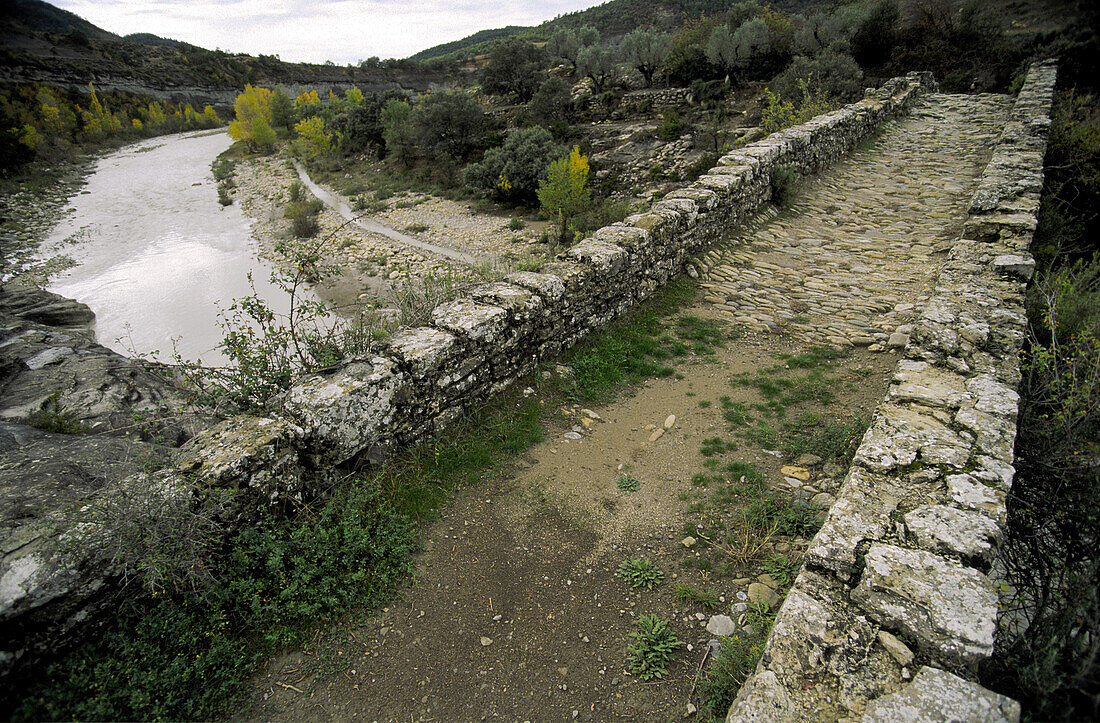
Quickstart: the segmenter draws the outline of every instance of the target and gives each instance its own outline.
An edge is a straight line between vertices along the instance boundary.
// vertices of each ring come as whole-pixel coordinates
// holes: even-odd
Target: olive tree
[[[590,78],[596,86],[597,91],[602,92],[607,81],[614,71],[616,59],[615,53],[612,49],[595,46],[589,46],[581,49],[578,54],[576,69],[578,74]]]
[[[621,47],[624,57],[628,63],[642,74],[647,87],[652,85],[653,75],[665,62],[671,50],[672,43],[669,35],[639,28],[627,35],[624,39]]]

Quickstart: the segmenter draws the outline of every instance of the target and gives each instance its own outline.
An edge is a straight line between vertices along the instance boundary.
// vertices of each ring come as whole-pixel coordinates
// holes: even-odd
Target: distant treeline
[[[190,104],[163,103],[149,96],[120,92],[98,93],[91,83],[85,93],[44,84],[27,84],[0,89],[0,175],[9,176],[37,160],[48,162],[71,157],[75,153],[147,137],[195,129],[214,128],[224,123],[210,105],[197,112]]]

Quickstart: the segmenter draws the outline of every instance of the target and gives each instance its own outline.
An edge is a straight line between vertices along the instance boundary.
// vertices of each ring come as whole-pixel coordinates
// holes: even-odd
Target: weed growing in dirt
[[[634,588],[652,589],[664,579],[664,573],[655,566],[650,559],[643,558],[632,558],[621,563],[618,568],[618,574]]]
[[[699,452],[706,457],[711,457],[736,448],[734,443],[724,441],[719,437],[712,437],[703,440],[702,445]]]
[[[639,617],[637,631],[631,634],[635,641],[628,648],[628,670],[645,680],[664,677],[668,672],[668,667],[676,650],[684,644],[676,637],[670,626],[655,613]]]
[[[692,586],[686,583],[678,583],[674,590],[674,594],[677,599],[682,601],[695,603],[707,608],[716,608],[718,605],[718,599],[716,594],[711,591],[703,591]]]
[[[640,489],[640,481],[628,474],[623,474],[617,482],[617,488],[627,495]]]
[[[790,536],[812,537],[820,527],[817,515],[818,507],[801,502],[793,501],[778,493],[770,490],[765,490],[758,498],[754,500],[741,511],[745,524],[761,533],[778,533]]]

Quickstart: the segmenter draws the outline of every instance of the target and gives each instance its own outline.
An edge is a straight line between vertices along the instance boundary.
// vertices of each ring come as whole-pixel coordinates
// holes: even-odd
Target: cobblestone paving
[[[962,228],[970,200],[1011,106],[1009,96],[935,94],[927,96],[911,114],[887,126],[872,143],[816,178],[804,182],[792,207],[781,213],[772,211],[738,232],[702,260],[705,299],[727,313],[736,322],[755,330],[785,331],[817,344],[872,347],[903,346],[929,294],[943,260]]]

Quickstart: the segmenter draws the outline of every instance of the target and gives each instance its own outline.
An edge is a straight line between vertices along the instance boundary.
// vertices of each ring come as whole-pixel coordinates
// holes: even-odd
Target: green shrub
[[[466,167],[463,172],[463,178],[466,185],[492,194],[500,198],[528,204],[534,203],[540,183],[546,180],[551,163],[563,154],[564,149],[555,142],[550,132],[541,126],[518,129],[510,134],[502,147],[491,149],[486,152],[481,162]]]
[[[773,133],[788,127],[801,124],[816,116],[831,110],[833,106],[820,92],[811,90],[809,78],[799,78],[797,82],[801,95],[800,100],[786,100],[770,90],[766,90],[766,102],[762,114],[762,127],[768,133]]]
[[[741,687],[752,673],[760,659],[768,631],[758,632],[752,636],[740,631],[735,636],[720,638],[721,647],[713,663],[705,668],[705,674],[699,682],[700,697],[705,707],[712,715],[720,718],[725,716]]]
[[[617,482],[618,489],[628,495],[640,489],[640,481],[628,474],[622,474]]]
[[[306,509],[292,522],[281,527],[267,522],[240,532],[225,545],[226,553],[215,561],[214,582],[195,594],[170,593],[128,602],[97,636],[16,690],[21,699],[13,708],[16,719],[205,719],[220,717],[243,693],[258,662],[279,646],[301,644],[317,623],[332,619],[355,605],[376,606],[390,596],[396,584],[410,573],[413,540],[409,523],[389,506],[374,484],[360,483],[337,493],[321,509]]]
[[[684,125],[678,113],[673,108],[664,113],[662,121],[658,127],[657,134],[660,139],[667,142],[675,141],[681,136],[684,130]]]
[[[668,672],[668,667],[676,650],[684,644],[676,637],[669,625],[656,614],[650,614],[638,618],[638,631],[631,634],[635,641],[628,648],[628,670],[637,675],[643,680],[650,680],[664,677]]]
[[[55,392],[41,403],[39,409],[30,415],[27,424],[44,431],[63,434],[78,434],[88,430],[88,426],[82,421],[76,418],[75,413],[60,406],[60,392]]]
[[[798,189],[799,179],[797,172],[788,166],[779,166],[774,169],[771,178],[771,199],[773,204],[782,208],[789,206],[793,201]]]
[[[508,223],[508,228],[517,231],[526,228],[526,223],[523,219],[516,217],[512,217]]]
[[[313,238],[320,230],[320,225],[318,217],[323,208],[323,204],[319,199],[313,198],[308,200],[304,199],[300,184],[295,183],[292,187],[291,194],[292,200],[284,210],[284,217],[291,219],[292,233],[299,238]],[[297,194],[294,189],[298,189]]]

